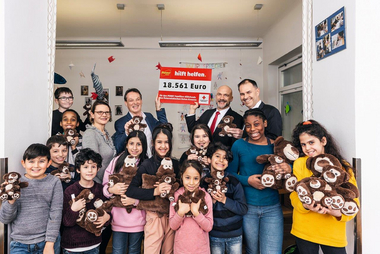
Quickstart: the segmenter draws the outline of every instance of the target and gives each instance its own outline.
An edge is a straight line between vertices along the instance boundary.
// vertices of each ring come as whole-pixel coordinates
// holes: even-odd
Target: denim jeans
[[[231,238],[221,238],[211,237],[210,235],[211,254],[223,254],[227,253],[228,254],[241,254],[242,252],[242,236],[235,237]]]
[[[29,253],[36,254],[43,254],[43,252],[45,245],[45,241],[40,242],[35,244],[24,244],[19,242],[13,241],[11,241],[10,244],[10,253],[13,254],[22,254],[26,253],[31,254]]]
[[[97,246],[97,247],[90,250],[85,251],[81,252],[74,252],[68,251],[65,249],[63,250],[63,254],[69,254],[73,253],[78,254],[98,254],[99,252],[99,246]]]
[[[130,233],[124,232],[119,232],[115,231],[113,232],[112,253],[115,254],[125,254],[128,248],[128,254],[140,254],[141,252],[141,245],[143,237],[143,232]]]
[[[322,245],[308,241],[296,237],[296,242],[299,253],[304,254],[318,254],[319,252],[319,248],[320,246],[323,252],[323,253],[334,254],[346,254],[346,252],[345,247],[337,247]]]
[[[283,215],[280,203],[274,205],[268,206],[256,206],[248,205],[248,210],[247,214],[243,218],[243,234],[245,239],[246,245],[246,254],[257,254],[261,253],[270,254],[282,254],[283,230]]]

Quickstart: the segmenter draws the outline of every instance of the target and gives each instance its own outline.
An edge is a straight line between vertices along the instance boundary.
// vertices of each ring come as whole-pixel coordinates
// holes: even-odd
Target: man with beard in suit
[[[188,130],[191,134],[193,127],[197,124],[206,124],[210,129],[212,134],[212,138],[213,142],[220,142],[227,146],[231,147],[234,142],[237,138],[225,136],[218,136],[222,129],[216,127],[220,123],[224,116],[233,116],[234,118],[233,123],[237,125],[237,128],[230,128],[229,133],[237,132],[242,130],[244,123],[242,116],[230,108],[230,104],[233,99],[232,92],[231,88],[226,85],[224,85],[218,88],[216,96],[216,109],[208,109],[202,114],[198,120],[196,120],[195,110],[200,106],[196,102],[192,105],[190,105],[190,111],[188,115],[186,115],[186,121]]]

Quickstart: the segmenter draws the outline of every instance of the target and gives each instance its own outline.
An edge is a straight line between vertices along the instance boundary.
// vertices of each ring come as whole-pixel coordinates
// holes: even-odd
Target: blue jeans
[[[120,232],[114,231],[113,234],[112,249],[113,249],[112,253],[115,254],[125,254],[127,251],[127,247],[128,249],[128,254],[140,254],[141,252],[141,245],[143,237],[143,232],[130,233],[124,232]]]
[[[99,246],[95,248],[93,248],[93,249],[81,252],[72,252],[68,251],[65,249],[63,250],[63,254],[68,254],[72,253],[79,254],[98,254],[99,252]]]
[[[45,245],[45,241],[40,242],[35,244],[24,244],[19,242],[13,241],[11,241],[10,244],[10,253],[13,254],[22,254],[26,253],[31,254],[29,253],[36,254],[43,254],[43,252]]]
[[[268,206],[256,206],[248,205],[248,210],[247,214],[243,218],[243,234],[245,239],[246,245],[246,254],[257,254],[261,253],[268,254],[282,254],[283,230],[283,215],[280,203],[279,204]]]
[[[242,236],[235,237],[231,238],[218,238],[210,236],[211,254],[223,254],[227,253],[228,254],[241,254],[242,252]]]

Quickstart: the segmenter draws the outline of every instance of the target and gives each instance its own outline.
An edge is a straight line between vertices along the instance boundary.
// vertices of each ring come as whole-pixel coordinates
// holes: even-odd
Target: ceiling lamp
[[[57,49],[68,48],[105,48],[120,47],[124,47],[124,45],[121,40],[119,41],[88,41],[70,40],[57,40],[56,43],[56,47]]]
[[[160,48],[161,47],[244,47],[242,48],[251,47],[259,47],[262,43],[262,41],[159,41]]]

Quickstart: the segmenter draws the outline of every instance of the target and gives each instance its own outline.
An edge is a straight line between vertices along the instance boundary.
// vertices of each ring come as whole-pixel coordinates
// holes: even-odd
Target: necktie
[[[211,125],[210,129],[212,134],[214,133],[215,126],[217,121],[217,119],[220,113],[219,111],[216,111],[216,113]]]

